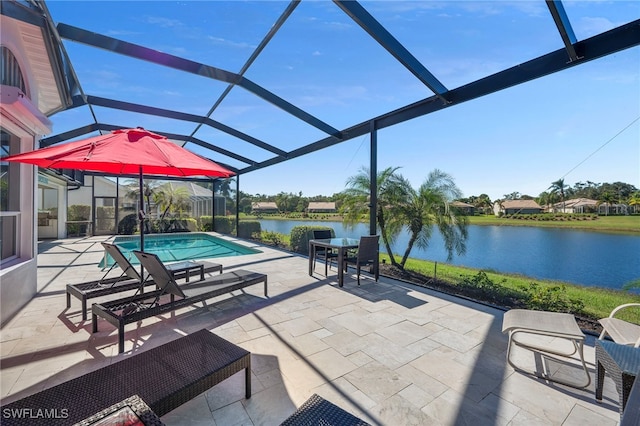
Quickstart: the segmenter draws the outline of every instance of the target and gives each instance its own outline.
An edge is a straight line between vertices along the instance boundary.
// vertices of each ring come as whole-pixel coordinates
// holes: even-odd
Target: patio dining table
[[[338,251],[338,286],[343,287],[344,271],[343,265],[346,252],[350,249],[356,249],[359,245],[359,239],[349,238],[332,238],[330,239],[315,239],[309,240],[309,275],[313,276],[313,260],[315,256],[315,251],[317,247],[322,247],[328,250],[330,249],[334,249]]]

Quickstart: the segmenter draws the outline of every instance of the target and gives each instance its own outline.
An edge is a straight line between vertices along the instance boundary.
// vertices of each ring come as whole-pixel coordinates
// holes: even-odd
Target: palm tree
[[[467,216],[450,206],[451,202],[460,197],[462,193],[455,184],[453,178],[448,174],[435,168],[429,175],[427,179],[415,192],[412,188],[408,202],[400,207],[403,220],[409,231],[410,235],[408,245],[399,265],[403,268],[414,245],[427,249],[433,229],[438,229],[443,237],[449,260],[451,260],[454,251],[459,255],[464,254],[466,250],[467,227],[468,221]]]
[[[408,202],[411,186],[401,175],[397,174],[398,167],[390,167],[379,172],[376,178],[377,192],[377,202],[375,208],[377,219],[377,223],[383,243],[393,265],[400,267],[395,258],[391,249],[391,245],[402,230],[403,226],[398,210],[399,206]],[[346,224],[353,225],[358,223],[370,214],[370,174],[368,168],[362,168],[359,173],[347,179],[347,188],[343,193],[343,201],[340,210]]]
[[[157,189],[154,195],[154,200],[156,203],[163,211],[160,217],[161,220],[164,219],[169,212],[178,211],[181,213],[184,210],[188,210],[190,207],[189,191],[184,187],[174,187],[170,183],[160,188]]]
[[[600,200],[597,202],[597,206],[604,204],[606,209],[605,211],[606,216],[608,216],[610,207],[616,200],[616,198],[614,194],[610,192],[605,192],[600,196]]]
[[[547,189],[551,189],[551,193],[560,193],[562,205],[562,210],[563,214],[565,211],[565,191],[568,187],[568,185],[565,185],[564,180],[563,178],[560,179],[551,183],[551,186]]]
[[[628,200],[628,205],[630,206],[634,206],[634,212],[636,208],[635,206],[640,206],[640,190],[639,192],[635,192],[632,194],[630,196]]]

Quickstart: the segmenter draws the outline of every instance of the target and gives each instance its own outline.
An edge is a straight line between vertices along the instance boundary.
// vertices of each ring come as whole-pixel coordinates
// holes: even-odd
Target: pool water
[[[181,234],[144,235],[144,251],[158,255],[162,262],[171,262],[197,259],[236,256],[259,253],[260,251],[231,242],[203,233],[185,233]],[[120,249],[132,264],[140,264],[137,258],[131,251],[140,249],[140,236],[117,236],[113,241]],[[115,261],[107,254],[105,266],[104,260],[100,263],[100,267],[111,266]]]

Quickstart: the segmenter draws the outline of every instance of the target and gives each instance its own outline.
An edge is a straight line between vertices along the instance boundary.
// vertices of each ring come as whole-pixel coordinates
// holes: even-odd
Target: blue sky
[[[637,47],[379,131],[378,169],[394,166],[417,187],[435,167],[451,174],[466,197],[486,193],[494,200],[514,191],[536,197],[560,177],[570,186],[579,181],[606,182],[622,181],[640,187],[640,48]],[[303,0],[244,76],[339,130],[427,97],[433,94],[332,2]],[[543,0],[506,2],[364,1],[360,3],[448,88],[452,89],[564,46]],[[197,1],[47,1],[54,20],[234,72],[238,72],[289,2],[273,1],[249,2]],[[65,46],[86,94],[205,116],[228,84],[187,74],[65,40]],[[321,151],[241,176],[241,190],[248,193],[302,192],[304,196],[329,195],[344,190],[347,178],[369,163],[369,137],[362,136]],[[212,118],[286,151],[291,150],[325,137],[322,132],[298,120],[243,89],[236,86],[213,113]],[[578,41],[640,17],[640,1],[564,1]],[[95,114],[102,123],[189,135],[196,126],[174,120],[97,108]],[[217,130],[203,127],[195,137],[262,162],[273,155],[259,148],[250,147]],[[78,108],[53,115],[54,135],[93,122],[88,108]],[[246,165],[213,152],[212,159],[240,168]],[[196,145],[188,144],[187,148],[200,152]]]

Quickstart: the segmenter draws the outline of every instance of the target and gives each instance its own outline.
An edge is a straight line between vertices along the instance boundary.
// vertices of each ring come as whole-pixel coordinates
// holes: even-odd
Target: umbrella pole
[[[144,251],[144,222],[145,218],[144,205],[144,186],[142,166],[139,166],[139,185],[140,201],[139,218],[140,240],[140,251]],[[141,262],[140,269],[140,275],[142,280],[141,285],[141,292],[144,292],[144,268]]]

